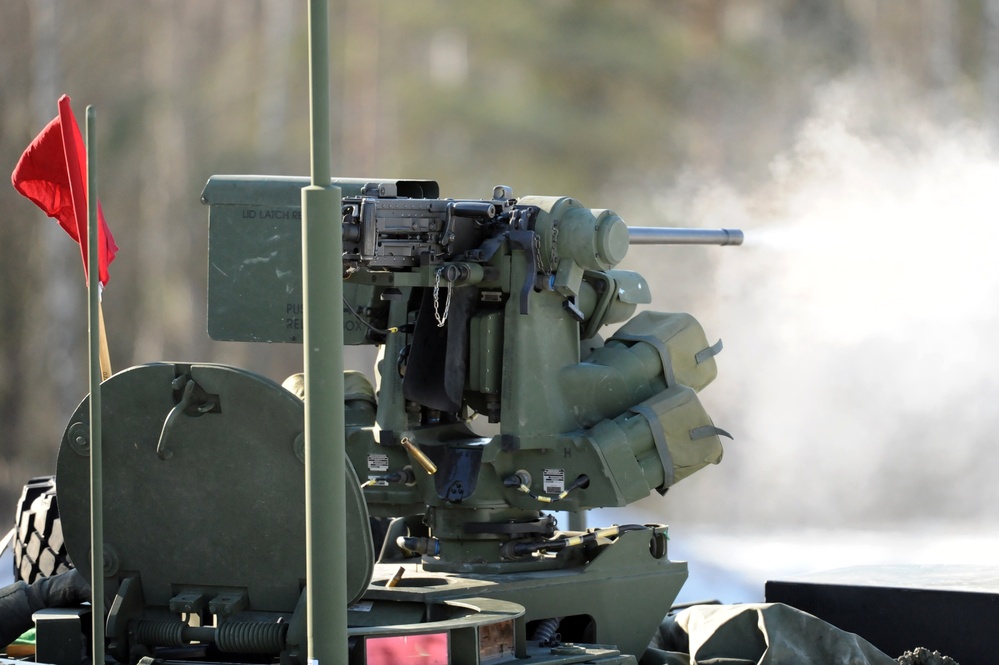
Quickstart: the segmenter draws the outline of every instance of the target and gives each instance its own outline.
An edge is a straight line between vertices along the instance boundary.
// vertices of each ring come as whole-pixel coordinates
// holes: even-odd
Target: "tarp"
[[[701,605],[688,608],[664,620],[658,633],[641,661],[641,665],[770,665],[793,663],[819,663],[831,665],[897,665],[897,661],[885,654],[857,635],[843,631],[809,614],[780,603],[769,604]]]

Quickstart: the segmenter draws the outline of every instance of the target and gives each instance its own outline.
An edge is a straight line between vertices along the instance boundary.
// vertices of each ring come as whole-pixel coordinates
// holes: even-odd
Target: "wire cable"
[[[360,323],[366,327],[371,331],[375,333],[385,335],[398,332],[402,329],[398,327],[393,327],[386,329],[381,329],[374,326],[366,320],[350,305],[345,296],[343,299],[343,303],[346,308],[356,319]]]

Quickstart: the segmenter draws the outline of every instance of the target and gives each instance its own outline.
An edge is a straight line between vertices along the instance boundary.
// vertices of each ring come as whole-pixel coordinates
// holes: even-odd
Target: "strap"
[[[726,431],[713,425],[707,425],[691,429],[689,433],[691,440],[696,440],[710,436],[716,435],[720,436],[724,436],[730,439],[734,440],[734,437]]]
[[[655,443],[658,454],[664,470],[664,481],[659,491],[664,493],[666,488],[674,484],[674,465],[668,447],[664,430],[658,417],[652,409],[642,404],[631,407],[629,411],[639,414],[647,421]]]
[[[715,344],[697,353],[695,357],[696,364],[700,364],[705,361],[717,355],[723,348],[722,340],[720,338]]]

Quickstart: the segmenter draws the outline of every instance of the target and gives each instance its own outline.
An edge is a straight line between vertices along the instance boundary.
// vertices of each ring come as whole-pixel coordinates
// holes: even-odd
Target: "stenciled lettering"
[[[243,208],[242,213],[242,219],[272,219],[301,221],[301,210],[297,208],[263,209]]]

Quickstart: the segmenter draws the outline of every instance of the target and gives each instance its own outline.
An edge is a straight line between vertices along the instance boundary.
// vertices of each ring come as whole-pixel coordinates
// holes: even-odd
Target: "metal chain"
[[[555,266],[558,261],[557,250],[558,237],[559,233],[559,227],[553,224],[551,241],[550,262],[550,270],[554,270]]]
[[[535,233],[534,238],[534,252],[538,265],[542,272],[546,277],[550,277],[551,273],[550,271],[542,259],[540,235]]]
[[[452,289],[450,283],[446,286],[447,291],[443,314],[439,312],[439,293],[441,277],[445,267],[441,266],[436,272],[436,278],[433,292],[434,310],[435,317],[437,321],[438,327],[444,327],[448,317],[451,301]]]
[[[553,226],[551,234],[551,248],[550,255],[547,266],[542,258],[540,235],[535,234],[534,241],[534,249],[538,264],[541,270],[546,277],[550,277],[556,265],[558,259],[557,254],[558,226]]]

